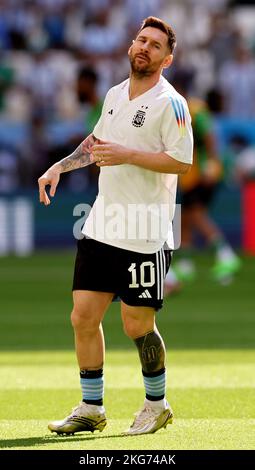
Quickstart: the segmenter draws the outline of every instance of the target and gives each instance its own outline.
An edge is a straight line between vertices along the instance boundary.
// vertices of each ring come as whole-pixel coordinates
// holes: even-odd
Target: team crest
[[[144,123],[146,114],[145,111],[141,110],[138,110],[134,116],[132,121],[132,125],[135,127],[142,127]]]

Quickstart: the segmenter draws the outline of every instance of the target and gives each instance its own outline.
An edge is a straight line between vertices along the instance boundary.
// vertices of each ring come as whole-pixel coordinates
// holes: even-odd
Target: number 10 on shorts
[[[131,281],[132,281],[129,285],[130,288],[139,288],[140,286],[145,287],[152,287],[155,283],[155,266],[153,262],[152,261],[148,261],[140,264],[140,270],[139,268],[139,264],[137,267],[136,263],[131,263],[130,268],[129,266],[128,270],[131,274]],[[139,274],[140,276],[140,285],[137,281]],[[147,279],[147,281],[145,281],[145,280],[145,275]]]

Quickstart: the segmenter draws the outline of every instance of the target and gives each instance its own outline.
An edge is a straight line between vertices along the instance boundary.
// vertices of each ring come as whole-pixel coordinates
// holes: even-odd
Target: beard
[[[151,63],[150,59],[145,56],[146,55],[142,56],[147,60],[139,64],[138,62],[139,58],[137,53],[134,57],[132,54],[129,57],[130,64],[132,73],[135,78],[141,79],[141,78],[150,76],[157,71],[160,65],[159,63],[155,64]]]

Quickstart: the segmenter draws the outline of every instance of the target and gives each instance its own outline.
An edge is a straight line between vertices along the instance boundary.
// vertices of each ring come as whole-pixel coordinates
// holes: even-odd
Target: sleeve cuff
[[[172,151],[164,151],[164,153],[168,155],[170,157],[178,161],[183,163],[192,164],[193,160],[192,156],[188,158],[184,156],[179,154],[179,153]]]

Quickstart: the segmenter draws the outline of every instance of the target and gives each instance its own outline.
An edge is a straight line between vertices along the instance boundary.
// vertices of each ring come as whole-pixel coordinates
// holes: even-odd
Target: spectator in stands
[[[255,96],[255,61],[251,54],[250,50],[244,44],[239,44],[234,51],[234,58],[223,64],[219,73],[219,83],[222,91],[226,98],[225,101],[226,106],[225,111],[229,116],[248,119],[255,118],[255,101],[253,97]]]

